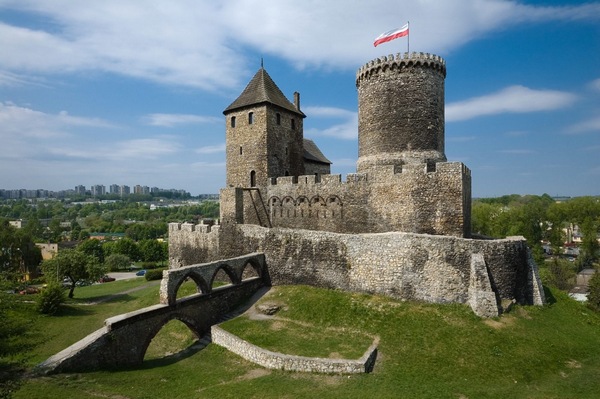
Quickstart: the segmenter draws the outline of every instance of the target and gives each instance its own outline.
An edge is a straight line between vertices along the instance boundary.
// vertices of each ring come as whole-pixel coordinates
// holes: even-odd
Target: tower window
[[[276,123],[277,125],[281,125],[281,117],[280,113],[276,113]]]
[[[256,173],[253,169],[250,174],[250,185],[251,187],[255,187],[256,185]]]
[[[236,117],[234,116],[232,116],[230,120],[230,124],[232,128],[235,128],[236,122]]]
[[[254,114],[253,112],[249,112],[248,115],[248,122],[249,124],[253,124],[254,120]]]
[[[295,120],[296,119],[291,119],[291,129],[294,130],[296,129]]]
[[[240,146],[239,151],[240,155],[244,154],[243,153],[243,149],[242,146]]]

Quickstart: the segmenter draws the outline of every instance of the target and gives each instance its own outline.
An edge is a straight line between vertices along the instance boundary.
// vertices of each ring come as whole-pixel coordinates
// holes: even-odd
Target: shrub
[[[154,269],[158,267],[158,265],[154,262],[142,262],[141,265],[142,268],[147,269]]]
[[[596,273],[592,277],[589,282],[588,289],[588,294],[587,298],[589,307],[599,312],[600,312],[600,271],[596,269]]]
[[[42,313],[51,315],[57,312],[61,304],[65,301],[65,297],[63,288],[57,284],[51,284],[43,290],[40,294],[38,298],[37,305],[37,310]]]
[[[163,274],[163,270],[166,270],[164,269],[155,269],[151,270],[147,270],[145,276],[146,280],[149,281],[154,280],[158,280],[162,279]]]

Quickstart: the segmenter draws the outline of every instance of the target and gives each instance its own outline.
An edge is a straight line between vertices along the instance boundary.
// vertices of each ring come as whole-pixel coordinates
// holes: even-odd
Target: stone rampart
[[[219,254],[219,225],[192,224],[190,223],[169,223],[169,262],[171,267],[187,265],[199,263],[198,259],[202,259],[202,262],[218,258]]]
[[[541,304],[545,302],[536,266],[531,260],[525,240],[521,237],[498,240],[477,240],[455,237],[393,232],[357,235],[305,230],[278,228],[268,229],[250,225],[239,225],[235,241],[243,243],[242,251],[257,250],[265,253],[272,284],[304,284],[322,287],[384,295],[401,299],[439,303],[468,303],[473,295],[493,295],[496,299],[496,313],[501,312],[500,304],[502,299],[514,300],[522,304]],[[472,267],[476,267],[477,277],[471,281]],[[490,310],[481,311],[473,309],[477,314],[488,315]],[[474,257],[483,260],[472,265]],[[488,279],[482,283],[481,278]]]
[[[348,174],[346,181],[342,181],[341,175],[323,175],[319,180],[316,176],[284,177],[274,179],[266,188],[271,226],[349,233],[364,233],[398,231],[470,237],[470,195],[471,177],[470,170],[461,162],[440,162],[427,164],[407,164],[397,168],[392,165],[372,167],[368,174]]]
[[[267,350],[254,345],[216,326],[211,327],[212,342],[223,347],[249,361],[266,368],[271,369],[300,372],[343,374],[353,374],[369,372],[372,370],[377,354],[377,345],[375,341],[360,359],[339,359],[317,358],[288,355]]]

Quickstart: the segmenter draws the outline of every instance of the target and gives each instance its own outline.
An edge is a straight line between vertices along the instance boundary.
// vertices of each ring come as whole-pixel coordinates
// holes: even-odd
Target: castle
[[[476,314],[486,317],[502,314],[505,300],[526,304],[543,304],[545,300],[536,265],[522,236],[496,240],[473,239],[470,232],[471,171],[460,162],[447,162],[444,145],[444,83],[447,67],[442,57],[422,53],[405,53],[373,60],[358,70],[356,80],[359,104],[359,155],[356,173],[345,177],[330,174],[330,162],[312,141],[303,138],[303,121],[306,116],[300,109],[300,95],[295,92],[293,104],[286,98],[262,66],[238,98],[224,110],[226,126],[226,187],[220,191],[220,224],[169,224],[170,269],[255,252],[264,252],[273,284],[305,284],[352,291],[381,294],[403,299],[443,303],[450,302],[468,303]]]

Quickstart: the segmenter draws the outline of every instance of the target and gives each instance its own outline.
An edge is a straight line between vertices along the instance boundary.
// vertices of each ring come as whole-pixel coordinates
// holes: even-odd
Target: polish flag
[[[401,37],[408,36],[409,32],[409,25],[407,24],[402,27],[397,29],[396,29],[383,33],[376,38],[374,44],[375,47],[381,44]]]

